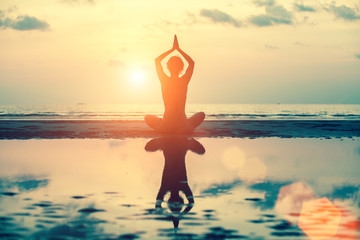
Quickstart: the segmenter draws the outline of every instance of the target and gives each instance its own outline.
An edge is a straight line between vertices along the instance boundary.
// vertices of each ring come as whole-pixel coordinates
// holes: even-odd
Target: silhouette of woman
[[[171,211],[171,215],[169,217],[173,222],[175,228],[177,228],[181,217],[190,211],[193,207],[194,201],[192,192],[188,184],[185,161],[185,157],[188,150],[190,150],[198,154],[205,154],[205,149],[199,142],[194,139],[189,139],[183,136],[177,136],[179,137],[174,137],[153,139],[146,144],[145,150],[151,152],[159,150],[163,151],[165,162],[162,179],[160,188],[156,198],[156,209],[162,209],[161,205],[167,192],[171,194],[167,202],[169,210]],[[180,194],[181,192],[185,194],[187,201],[186,205],[183,198]]]
[[[152,115],[145,116],[146,123],[157,132],[166,133],[190,133],[203,122],[205,115],[202,111],[191,116],[188,120],[185,113],[185,107],[187,94],[188,84],[193,73],[194,66],[194,62],[189,55],[188,55],[180,49],[176,35],[175,35],[172,49],[169,50],[159,56],[155,61],[157,73],[161,84],[162,96],[165,108],[165,111],[162,118]],[[167,76],[164,71],[161,64],[165,57],[177,50],[185,59],[189,65],[185,72],[181,77],[179,76],[183,70],[184,64],[181,58],[177,56],[172,56],[166,64],[171,76]]]

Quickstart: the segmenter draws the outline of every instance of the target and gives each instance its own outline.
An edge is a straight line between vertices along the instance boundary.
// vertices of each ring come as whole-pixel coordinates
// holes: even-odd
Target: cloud
[[[290,22],[291,24],[291,20],[292,16],[290,12],[286,10],[283,6],[277,5],[278,6],[275,5],[271,6],[267,6],[266,9],[266,13],[271,16],[278,19],[279,22]]]
[[[310,45],[299,41],[295,41],[297,42],[294,42],[294,45],[301,46],[308,46]]]
[[[278,47],[276,46],[266,44],[265,47],[265,48],[272,49],[278,49]]]
[[[303,12],[315,12],[316,10],[316,9],[310,6],[306,6],[302,3],[295,3],[294,6],[296,11]]]
[[[249,18],[249,22],[253,24],[261,27],[266,26],[270,26],[280,24],[292,24],[292,14],[282,6],[280,5],[276,5],[274,1],[255,0],[254,3],[259,6],[265,6],[265,10],[266,14],[254,15]],[[261,1],[262,5],[258,3]]]
[[[273,6],[275,3],[275,1],[273,0],[253,0],[253,3],[258,6]]]
[[[273,18],[270,16],[263,14],[262,15],[258,15],[250,17],[249,20],[252,24],[259,26],[269,26],[273,25]]]
[[[4,11],[0,11],[0,29],[4,29],[9,28],[16,30],[22,31],[31,30],[45,30],[49,29],[49,25],[47,22],[43,21],[31,16],[25,15],[21,15],[16,17],[15,19],[11,19],[10,17],[6,17],[6,15]]]
[[[350,8],[344,5],[340,6],[335,6],[333,3],[327,10],[331,11],[337,18],[340,18],[351,21],[358,20],[360,19],[360,15],[355,11],[355,9]]]
[[[242,22],[236,19],[230,15],[217,9],[210,9],[212,10],[206,9],[202,9],[200,13],[201,16],[209,18],[214,22],[217,23],[227,23],[233,25],[233,26],[238,28],[242,26]]]
[[[360,52],[359,54],[355,54],[355,56],[356,58],[360,59]],[[359,154],[360,152],[360,147],[359,149]]]
[[[5,17],[5,12],[1,10],[0,11],[0,29],[3,29],[7,27],[10,23],[10,19]]]
[[[17,30],[23,31],[26,30],[45,30],[49,28],[49,24],[34,17],[23,15],[25,16],[18,16],[15,20],[11,21],[11,23],[9,27],[14,29]]]

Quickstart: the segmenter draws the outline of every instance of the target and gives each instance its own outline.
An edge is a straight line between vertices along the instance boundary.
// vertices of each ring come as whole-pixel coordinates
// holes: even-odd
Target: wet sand
[[[286,121],[282,120],[260,121],[205,121],[192,135],[196,140],[178,141],[182,136],[161,136],[153,131],[142,121],[10,121],[0,120],[0,239],[204,239],[344,239],[360,239],[359,166],[360,121]],[[181,204],[184,213],[179,213],[169,202],[169,196],[165,195],[160,207],[157,200],[162,185],[173,191],[180,187],[174,182],[179,181],[192,191],[191,196],[196,203]],[[166,173],[166,161],[181,162],[181,171]]]
[[[321,121],[305,120],[301,121],[297,120],[269,120],[265,121],[259,120],[239,120],[235,121],[206,121],[191,135],[195,137],[225,137],[248,138],[278,137],[283,138],[325,138],[356,137],[360,137],[360,121],[356,120],[338,121],[325,120]],[[94,120],[88,121],[29,121],[25,120],[17,121],[0,120],[0,139],[24,139],[41,138],[46,139],[69,138],[113,138],[154,137],[159,136],[142,121],[98,121]]]
[[[197,138],[198,142],[204,147],[205,153],[188,151],[185,162],[188,182],[193,194],[195,203],[188,213],[181,215],[172,212],[164,201],[162,208],[155,207],[156,198],[163,181],[165,160],[163,153],[148,146],[152,139],[136,138],[121,139],[58,139],[0,140],[0,239],[229,239],[359,239],[359,170],[360,138],[321,139],[295,138],[290,139],[272,138],[242,139],[236,138]],[[178,219],[178,227],[174,228],[174,221]]]

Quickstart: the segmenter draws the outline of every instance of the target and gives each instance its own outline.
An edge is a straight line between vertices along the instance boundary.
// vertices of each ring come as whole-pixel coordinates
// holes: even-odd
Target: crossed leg
[[[145,117],[145,121],[149,126],[155,130],[158,130],[160,127],[162,120],[162,119],[154,115],[146,115]]]
[[[205,117],[205,113],[203,112],[199,112],[195,114],[189,118],[188,119],[188,123],[191,129],[192,130],[193,130],[197,127],[204,121]]]
[[[188,130],[192,131],[197,127],[204,121],[205,117],[205,113],[203,112],[198,112],[186,120],[190,129]],[[161,129],[160,128],[162,122],[162,118],[160,118],[154,115],[146,115],[145,118],[145,122],[152,128],[157,131]]]

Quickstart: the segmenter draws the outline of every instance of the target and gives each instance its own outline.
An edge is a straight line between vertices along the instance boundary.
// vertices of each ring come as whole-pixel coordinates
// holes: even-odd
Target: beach
[[[193,133],[180,135],[160,134],[149,128],[143,120],[146,109],[160,117],[163,110],[159,104],[148,107],[133,105],[37,105],[1,106],[0,117],[0,239],[305,239],[360,239],[359,198],[360,108],[356,105],[241,105],[189,105],[190,115],[199,109],[205,109],[209,116]]]
[[[292,138],[327,138],[360,137],[360,120],[275,120],[210,120],[203,123],[191,136],[196,137],[233,137],[248,138],[269,137]],[[141,120],[71,120],[0,120],[0,139],[20,139],[43,138],[47,139],[66,138],[111,138],[144,137],[146,138],[159,136]]]
[[[5,239],[211,239],[344,239],[360,239],[359,176],[360,133],[359,120],[207,120],[191,135],[162,135],[153,131],[141,120],[0,120],[0,238]],[[162,203],[158,205],[159,189],[164,188],[174,191],[177,187],[176,178],[185,183],[184,187],[190,189],[193,205],[185,199],[179,212],[169,203],[169,196],[165,195]],[[166,173],[174,160],[176,164],[174,173]]]
[[[360,137],[332,139],[308,138],[286,138],[272,137],[251,139],[247,138],[222,138],[208,137],[196,138],[200,151],[195,147],[177,161],[184,161],[186,168],[182,170],[193,195],[194,202],[188,212],[180,213],[171,208],[166,196],[160,209],[157,205],[156,197],[164,183],[165,165],[170,159],[163,158],[170,145],[172,153],[182,154],[181,137],[160,137],[155,138],[91,139],[56,139],[0,140],[0,238],[5,239],[320,239],[359,239],[359,171]],[[161,141],[162,149],[156,150],[150,146],[157,141]],[[183,209],[187,206],[185,201]]]

